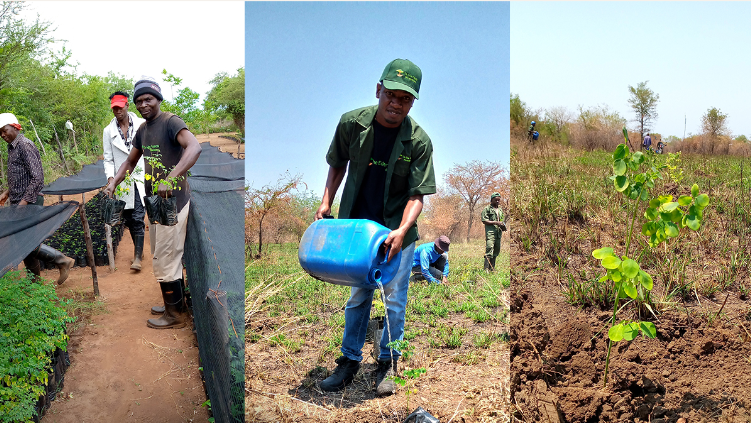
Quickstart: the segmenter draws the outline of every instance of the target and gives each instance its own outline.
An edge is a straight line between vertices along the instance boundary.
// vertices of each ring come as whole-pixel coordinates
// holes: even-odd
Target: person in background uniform
[[[423,129],[408,114],[418,96],[422,75],[420,68],[408,60],[396,59],[387,65],[376,87],[377,105],[358,109],[344,114],[340,120],[327,154],[329,169],[322,201],[316,213],[316,220],[330,214],[334,198],[346,172],[347,178],[341,199],[339,218],[368,219],[392,229],[383,245],[390,248],[388,261],[402,250],[400,266],[393,280],[385,286],[385,306],[391,330],[384,330],[380,343],[376,381],[376,393],[380,396],[393,394],[395,386],[391,376],[396,374],[399,351],[386,347],[390,340],[403,340],[409,280],[415,245],[418,235],[416,221],[423,208],[423,196],[436,193],[432,156],[433,148],[430,139]],[[353,288],[345,310],[345,325],[341,350],[342,356],[336,360],[337,366],[332,375],[321,382],[319,387],[324,391],[338,391],[351,383],[359,369],[374,292],[373,289]]]
[[[23,206],[30,204],[44,206],[44,197],[40,194],[44,183],[44,174],[40,154],[34,143],[19,132],[23,129],[13,113],[1,113],[0,118],[0,136],[8,143],[8,175],[9,189],[0,194],[0,204],[8,201],[10,205]],[[58,268],[60,273],[57,282],[58,286],[65,282],[75,261],[57,250],[45,244],[41,244],[23,260],[26,268],[38,278],[41,274],[41,266],[39,262],[52,263]]]
[[[115,118],[103,129],[103,145],[104,169],[109,183],[114,179],[115,173],[127,158],[133,146],[133,139],[137,130],[145,120],[136,116],[134,112],[128,112],[128,94],[119,90],[110,96],[111,108]],[[124,226],[128,227],[134,246],[134,259],[130,268],[137,271],[141,271],[141,264],[145,233],[143,198],[145,193],[144,184],[144,161],[142,156],[135,167],[140,168],[140,173],[133,174],[134,180],[130,187],[126,187],[129,191],[117,198],[125,202],[125,209],[122,216]]]
[[[531,142],[533,140],[533,136],[534,136],[536,122],[534,121],[532,121],[528,129],[528,138]]]
[[[500,193],[496,192],[491,195],[491,200],[490,205],[483,209],[481,216],[482,223],[485,225],[486,241],[486,247],[484,259],[484,269],[490,271],[495,271],[496,259],[500,252],[502,231],[505,230],[504,216],[500,204],[501,197]]]
[[[450,241],[447,236],[443,235],[437,238],[433,243],[427,243],[421,245],[415,249],[412,271],[413,276],[413,280],[426,280],[433,283],[446,283],[449,273],[448,250],[449,252]]]
[[[652,142],[650,134],[648,133],[644,138],[643,144],[643,148],[646,150],[650,150]]]
[[[152,78],[137,81],[134,88],[134,100],[137,109],[146,122],[139,127],[134,137],[132,149],[115,176],[109,183],[105,191],[110,198],[117,185],[124,179],[127,172],[132,172],[141,158],[146,147],[156,146],[161,154],[160,161],[169,173],[166,177],[183,177],[177,184],[177,189],[173,190],[167,184],[159,183],[156,194],[163,198],[175,196],[177,200],[178,223],[174,226],[167,226],[156,224],[150,226],[150,238],[153,257],[153,272],[160,286],[165,307],[152,307],[152,314],[161,314],[160,318],[147,320],[147,326],[157,329],[184,327],[187,322],[185,317],[182,272],[182,258],[186,233],[190,196],[190,192],[185,175],[198,159],[201,152],[201,148],[196,138],[188,129],[184,121],[176,115],[159,110],[163,99],[159,85]],[[144,189],[150,193],[154,192],[152,179],[147,179]],[[146,174],[157,173],[147,161],[145,170]],[[147,156],[151,155],[151,151],[147,151]]]

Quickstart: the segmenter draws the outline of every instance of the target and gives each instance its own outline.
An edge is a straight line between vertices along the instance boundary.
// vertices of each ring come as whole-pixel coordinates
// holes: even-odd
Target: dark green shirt
[[[481,221],[503,221],[503,212],[500,206],[498,208],[494,208],[488,204],[483,210],[481,216]],[[496,225],[489,224],[485,224],[486,232],[495,231],[501,231]]]
[[[429,137],[411,116],[407,116],[401,124],[388,164],[384,194],[384,213],[385,226],[393,230],[397,229],[401,222],[405,208],[410,196],[435,194],[436,188],[432,154],[432,144]],[[340,168],[349,165],[338,217],[344,219],[349,218],[354,202],[358,195],[373,149],[373,131],[372,124],[378,106],[370,106],[345,113],[341,118],[326,157],[328,163],[331,167]],[[407,232],[403,241],[403,246],[407,246],[418,239],[417,225],[415,223]]]

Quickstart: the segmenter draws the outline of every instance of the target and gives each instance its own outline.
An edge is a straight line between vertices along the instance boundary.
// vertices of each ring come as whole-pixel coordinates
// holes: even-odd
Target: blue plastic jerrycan
[[[383,286],[388,284],[397,273],[401,260],[401,250],[387,263],[387,252],[381,247],[391,230],[373,221],[362,219],[321,219],[313,223],[305,232],[301,240],[298,252],[299,262],[303,269],[314,278],[334,284],[357,287],[376,288],[379,281]]]

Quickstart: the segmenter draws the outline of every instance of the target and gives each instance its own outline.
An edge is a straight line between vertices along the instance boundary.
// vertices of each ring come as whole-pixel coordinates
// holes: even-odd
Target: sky
[[[630,121],[635,117],[628,103],[629,87],[648,80],[647,87],[659,94],[658,115],[653,131],[666,136],[684,137],[684,116],[686,135],[701,133],[701,117],[713,106],[728,115],[727,124],[734,135],[751,135],[751,111],[749,73],[751,58],[747,51],[751,41],[748,19],[751,14],[751,2],[511,2],[511,91],[534,110],[562,106],[574,112],[580,104],[586,108],[604,104]]]
[[[211,87],[210,81],[218,72],[226,72],[231,75],[244,65],[244,19],[242,2],[203,2],[193,1],[171,2],[111,2],[97,1],[69,2],[31,1],[24,15],[34,17],[38,14],[41,20],[52,23],[54,39],[67,41],[56,43],[54,48],[59,51],[63,45],[72,53],[71,62],[79,62],[75,73],[105,76],[111,72],[136,80],[145,75],[159,80],[165,100],[171,100],[170,84],[162,83],[162,69],[184,80],[180,88],[189,87],[200,94],[202,101]]]
[[[246,6],[246,182],[256,189],[276,181],[285,171],[302,176],[309,189],[322,196],[328,169],[325,156],[341,115],[354,109],[376,104],[375,92],[380,75],[390,61],[397,58],[409,59],[422,69],[421,92],[409,114],[425,129],[433,144],[436,182],[443,185],[443,175],[451,166],[479,159],[500,162],[508,169],[510,155],[508,126],[509,94],[509,2],[415,2],[248,2]]]

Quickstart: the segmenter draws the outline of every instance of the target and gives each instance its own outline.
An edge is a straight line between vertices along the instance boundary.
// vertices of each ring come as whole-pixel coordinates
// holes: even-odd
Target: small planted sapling
[[[410,409],[409,404],[410,395],[417,392],[417,390],[414,386],[415,381],[421,376],[427,372],[425,368],[418,368],[416,369],[410,369],[403,372],[404,379],[398,376],[391,376],[390,378],[396,383],[407,388],[406,393],[407,408]],[[404,340],[395,340],[386,345],[387,347],[399,351],[405,360],[409,359],[414,353],[414,347],[410,345],[408,341]]]
[[[144,146],[145,150],[149,151],[149,155],[145,157],[151,168],[151,171],[144,176],[145,179],[152,181],[152,195],[157,195],[159,184],[165,184],[172,190],[181,190],[181,187],[178,185],[180,181],[184,179],[184,176],[169,177],[169,171],[161,161],[161,155],[158,146]]]
[[[592,252],[593,257],[599,260],[606,273],[600,279],[601,283],[612,281],[615,294],[613,314],[608,332],[609,339],[603,384],[607,384],[607,379],[611,349],[614,342],[634,340],[640,333],[649,338],[656,338],[656,328],[653,322],[627,319],[616,324],[620,300],[627,297],[640,301],[652,311],[646,299],[654,284],[651,276],[641,268],[639,262],[641,254],[635,258],[629,257],[632,237],[641,202],[649,202],[643,216],[644,222],[641,226],[641,233],[648,238],[647,242],[650,248],[654,248],[661,243],[670,239],[679,239],[683,229],[687,227],[695,232],[699,229],[703,220],[703,211],[709,203],[709,197],[705,194],[700,194],[698,185],[693,184],[690,195],[682,195],[675,202],[672,195],[667,195],[651,198],[651,191],[655,186],[655,181],[661,177],[663,170],[676,171],[665,166],[656,166],[654,157],[649,157],[640,152],[631,153],[627,147],[628,139],[626,128],[622,128],[626,143],[618,145],[612,157],[612,167],[615,174],[610,177],[616,190],[633,202],[628,211],[629,220],[624,255],[618,256],[611,247],[600,248]]]
[[[119,198],[129,193],[134,181],[136,176],[140,175],[143,171],[142,167],[137,167],[131,172],[127,172],[125,177],[123,180],[115,189],[114,195]]]

